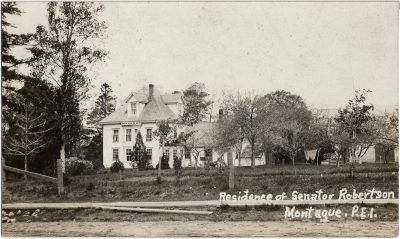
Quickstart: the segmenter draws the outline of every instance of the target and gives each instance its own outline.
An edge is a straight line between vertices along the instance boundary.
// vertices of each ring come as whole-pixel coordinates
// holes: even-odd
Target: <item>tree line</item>
[[[240,164],[240,154],[245,143],[250,146],[251,156],[251,166],[255,167],[255,155],[265,154],[266,162],[273,160],[275,164],[288,161],[294,165],[297,157],[305,155],[301,151],[315,149],[322,149],[321,157],[324,153],[336,154],[337,164],[340,159],[344,162],[360,160],[372,146],[380,144],[383,155],[383,161],[387,162],[387,154],[398,146],[398,121],[397,112],[388,112],[383,115],[374,114],[374,105],[367,102],[367,96],[370,90],[356,91],[353,98],[349,99],[346,106],[337,110],[336,114],[326,116],[325,112],[316,110],[312,111],[301,97],[284,90],[280,90],[263,95],[241,94],[226,94],[222,100],[223,124],[218,124],[217,143],[218,147],[223,150],[232,150],[239,155],[238,159]],[[320,164],[320,158],[315,163]]]

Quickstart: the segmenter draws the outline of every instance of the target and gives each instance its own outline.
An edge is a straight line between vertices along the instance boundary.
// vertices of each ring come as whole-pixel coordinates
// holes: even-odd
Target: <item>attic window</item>
[[[131,113],[134,115],[136,115],[137,111],[137,106],[136,102],[132,102],[130,103],[131,107]]]

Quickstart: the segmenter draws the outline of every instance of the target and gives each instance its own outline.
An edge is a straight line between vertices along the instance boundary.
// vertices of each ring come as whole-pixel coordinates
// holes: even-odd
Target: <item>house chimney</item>
[[[149,102],[153,100],[154,94],[154,85],[153,84],[149,84],[149,93],[148,100]]]
[[[219,109],[219,121],[222,121],[223,119],[223,109]]]

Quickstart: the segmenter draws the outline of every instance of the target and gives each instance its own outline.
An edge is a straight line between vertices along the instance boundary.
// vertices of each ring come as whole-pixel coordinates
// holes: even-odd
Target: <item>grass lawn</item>
[[[131,201],[161,201],[184,200],[218,200],[220,192],[238,193],[240,191],[248,189],[250,193],[259,194],[267,193],[278,194],[283,192],[290,193],[295,190],[300,192],[311,193],[321,189],[326,193],[333,193],[337,196],[339,190],[345,187],[350,190],[354,189],[361,191],[373,188],[384,191],[394,191],[397,199],[398,195],[398,164],[364,164],[355,166],[355,178],[350,177],[350,165],[345,165],[340,167],[330,166],[300,165],[296,166],[297,175],[294,175],[293,165],[282,166],[268,165],[254,168],[248,167],[235,167],[235,190],[228,190],[226,171],[215,169],[208,170],[203,168],[193,169],[183,169],[180,185],[176,185],[173,169],[162,171],[163,181],[160,185],[156,183],[157,170],[139,171],[135,169],[126,169],[121,174],[109,172],[105,170],[99,170],[96,174],[70,177],[68,181],[70,181],[66,187],[66,194],[60,198],[57,194],[57,185],[37,180],[12,177],[8,177],[6,185],[8,193],[3,195],[3,203],[20,202],[76,202]]]
[[[293,166],[260,166],[256,168],[246,167],[235,167],[235,190],[228,190],[227,183],[227,172],[216,169],[208,170],[202,168],[196,169],[183,169],[180,185],[176,185],[173,169],[162,171],[163,181],[161,185],[156,183],[157,170],[145,171],[125,170],[120,174],[100,170],[96,174],[70,177],[65,196],[58,197],[56,185],[33,179],[26,180],[10,175],[7,180],[7,194],[3,193],[3,203],[24,202],[101,202],[124,201],[156,201],[189,200],[218,200],[220,191],[234,194],[247,189],[254,194],[263,194],[270,193],[275,195],[284,192],[290,195],[293,190],[305,193],[312,193],[320,189],[327,193],[334,193],[336,199],[340,189],[346,187],[350,192],[354,189],[361,191],[374,188],[378,190],[395,192],[395,197],[398,198],[398,164],[365,164],[356,166],[354,172],[356,177],[350,178],[350,165],[340,167],[307,165],[297,166],[297,176],[294,175]],[[200,220],[211,221],[287,221],[284,217],[285,207],[281,206],[257,206],[239,208],[219,207],[210,215],[188,215],[118,212],[113,212],[95,209],[57,210],[42,210],[39,217],[17,217],[17,222],[36,221],[40,222],[71,221],[94,222],[119,222],[123,221],[136,222],[169,221],[196,221]],[[378,216],[368,221],[398,221],[398,205],[392,204],[386,205],[367,205],[374,208]],[[314,206],[314,209],[333,209],[337,208],[350,213],[353,205]],[[338,221],[356,221],[361,219],[353,218],[332,219]],[[315,217],[311,219],[302,219],[302,221],[319,222]],[[305,206],[298,206],[299,209],[305,209]]]

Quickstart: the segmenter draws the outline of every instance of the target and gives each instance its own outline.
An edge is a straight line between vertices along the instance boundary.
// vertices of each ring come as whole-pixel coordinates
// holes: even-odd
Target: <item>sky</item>
[[[146,84],[153,83],[167,93],[176,90],[183,90],[193,82],[203,82],[214,97],[219,98],[224,90],[230,92],[242,91],[264,94],[277,90],[287,90],[303,97],[307,104],[314,108],[335,108],[344,107],[348,99],[354,95],[354,90],[366,88],[372,90],[368,101],[378,106],[393,106],[398,104],[398,3],[394,2],[217,2],[104,2],[105,9],[101,17],[108,24],[107,35],[94,43],[108,51],[109,55],[105,62],[93,66],[95,74],[91,94],[95,95],[102,83],[108,82],[119,99],[123,99],[132,91]],[[16,27],[15,32],[33,32],[37,24],[46,25],[46,2],[23,2],[18,5],[25,12],[21,16],[10,18]]]

